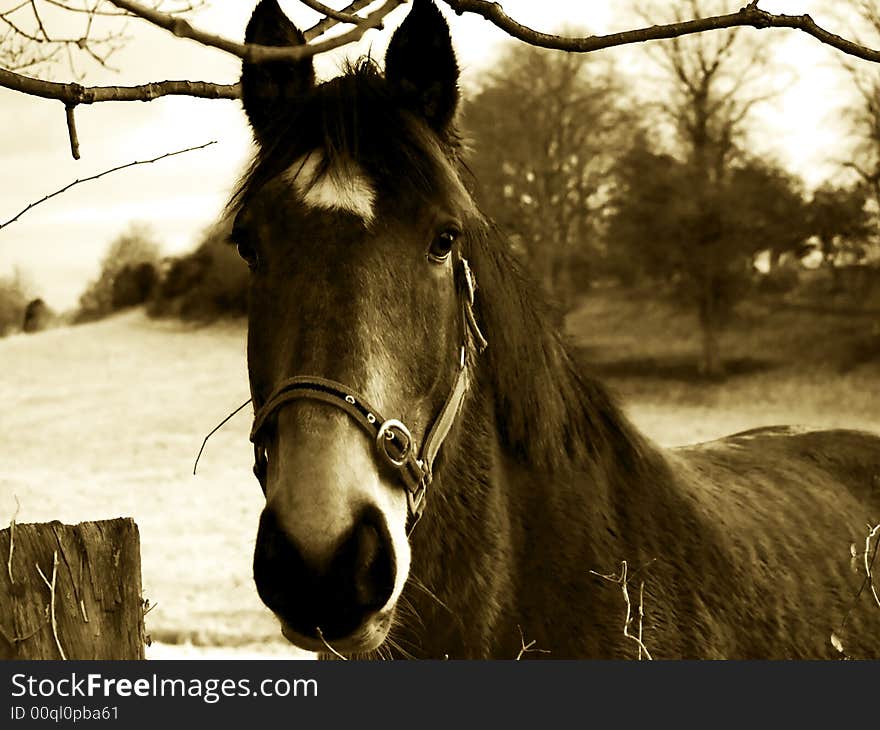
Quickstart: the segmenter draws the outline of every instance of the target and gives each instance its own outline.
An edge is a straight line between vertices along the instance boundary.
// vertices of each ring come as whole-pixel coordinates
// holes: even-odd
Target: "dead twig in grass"
[[[521,627],[517,624],[517,628],[519,632],[521,641],[521,648],[516,658],[517,661],[521,660],[524,654],[531,652],[544,653],[549,654],[551,650],[547,650],[535,648],[536,640],[532,640],[526,644]]]
[[[15,528],[16,520],[20,510],[20,503],[16,495],[15,497],[16,509],[10,521],[10,540],[7,564],[7,570],[10,583],[10,586],[14,585],[14,580],[12,572],[12,567],[14,548]]]
[[[639,660],[642,660],[642,648],[644,645],[642,641],[643,635],[643,621],[644,613],[643,609],[644,587],[644,581],[640,581],[639,598],[639,604],[638,611],[639,619],[638,630]]]
[[[590,573],[606,580],[620,585],[626,607],[626,614],[623,631],[623,635],[637,644],[639,651],[638,657],[640,661],[643,655],[649,660],[653,659],[642,639],[644,610],[643,605],[644,580],[640,582],[638,613],[639,617],[638,636],[634,636],[629,632],[632,619],[632,606],[628,590],[627,561],[623,560],[621,564],[621,570],[620,575],[614,574],[603,574],[590,569]]]
[[[66,660],[67,658],[58,635],[55,611],[55,595],[58,560],[58,555],[57,550],[53,552],[53,565],[51,582],[48,580],[38,564],[36,566],[38,573],[50,591],[50,619],[54,639],[62,660]]]
[[[871,540],[880,533],[880,522],[871,528],[865,540],[864,562],[864,566],[866,578],[874,599],[880,608],[880,598],[873,580],[872,568],[875,561],[880,543],[880,537],[875,544],[872,552],[871,547]],[[867,556],[871,554],[870,560]]]
[[[866,587],[870,589],[874,601],[880,608],[880,597],[873,579],[873,568],[880,545],[880,523],[873,526],[867,525],[868,532],[865,538],[864,549],[861,555],[864,574],[861,584],[839,626],[831,632],[830,641],[833,647],[846,658],[850,658],[847,654],[841,637],[851,614]],[[851,563],[854,572],[859,573],[859,552],[854,542],[850,545]],[[872,547],[872,541],[877,538]]]

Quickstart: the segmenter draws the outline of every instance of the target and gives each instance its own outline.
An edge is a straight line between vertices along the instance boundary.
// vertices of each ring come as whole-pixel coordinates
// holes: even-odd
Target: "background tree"
[[[875,209],[880,211],[880,74],[875,67],[855,64],[849,59],[844,58],[840,61],[853,82],[855,93],[854,102],[845,110],[852,151],[841,164],[854,172],[866,187],[867,196],[871,198]],[[856,37],[875,40],[880,39],[880,3],[875,0],[856,0],[851,9],[855,11]]]
[[[628,133],[623,86],[612,65],[587,56],[555,53],[523,45],[509,47],[479,92],[468,102],[463,120],[476,150],[468,163],[480,185],[479,196],[484,209],[510,234],[514,249],[563,310],[569,307],[580,281],[586,279],[599,251],[601,212],[607,201],[607,180],[616,153]]]
[[[619,271],[666,286],[684,304],[695,308],[701,326],[702,340],[701,373],[716,378],[724,373],[718,337],[735,304],[749,288],[754,260],[760,251],[782,252],[801,249],[810,234],[805,203],[798,181],[781,168],[758,159],[739,157],[707,191],[689,162],[651,149],[644,136],[621,160],[617,168],[617,182],[609,224],[609,246],[615,254]]]
[[[176,316],[190,320],[209,321],[222,316],[241,316],[246,314],[248,302],[249,274],[247,266],[229,243],[232,222],[227,216],[204,231],[196,248],[192,252],[167,260],[164,274],[148,307],[148,312],[155,316]]]
[[[850,61],[842,61],[852,80],[855,92],[854,102],[845,109],[845,117],[848,123],[850,152],[841,163],[844,168],[855,173],[857,185],[823,185],[815,194],[813,212],[824,263],[831,266],[834,290],[840,289],[840,269],[832,264],[843,262],[870,267],[880,267],[880,156],[880,74],[875,67],[855,64]],[[854,5],[857,29],[856,37],[877,41],[880,37],[880,3],[875,0],[858,0]]]
[[[833,273],[843,264],[859,264],[865,256],[869,239],[876,227],[876,222],[867,205],[868,200],[873,194],[871,187],[865,184],[843,186],[826,183],[814,192],[809,209],[811,231],[816,238],[823,262]]]
[[[8,276],[0,276],[0,338],[19,330],[22,324],[26,307],[30,297],[29,292],[30,288],[18,270]]]
[[[85,321],[97,319],[121,308],[144,303],[149,298],[153,286],[157,280],[160,263],[160,248],[148,226],[136,223],[112,242],[102,261],[99,275],[80,297],[77,321]]]
[[[701,372],[709,376],[720,376],[724,370],[718,335],[735,300],[747,256],[753,254],[755,246],[770,247],[766,242],[748,238],[760,232],[743,230],[743,206],[734,193],[749,194],[746,181],[772,190],[783,197],[773,203],[789,210],[797,207],[798,195],[790,195],[791,183],[778,168],[760,165],[747,155],[746,126],[755,105],[775,93],[760,82],[767,64],[763,47],[737,29],[676,39],[651,45],[647,50],[660,76],[646,122],[650,132],[632,149],[621,169],[623,195],[632,196],[629,202],[618,193],[615,234],[608,240],[633,242],[633,223],[621,223],[624,215],[642,223],[643,245],[630,249],[630,256],[645,255],[662,271],[673,272],[684,300],[696,308],[702,337]],[[705,0],[690,0],[671,9],[672,22],[680,22],[686,17],[704,18],[722,10],[722,5]],[[759,195],[748,195],[764,214],[768,212]],[[762,227],[770,227],[770,218],[762,214]],[[665,193],[669,202],[664,210],[661,193]],[[657,224],[644,214],[652,209]]]

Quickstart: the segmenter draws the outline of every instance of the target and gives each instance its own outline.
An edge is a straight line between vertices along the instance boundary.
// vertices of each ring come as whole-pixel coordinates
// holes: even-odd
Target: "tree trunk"
[[[700,312],[699,318],[701,331],[702,349],[699,371],[702,376],[709,378],[721,378],[725,374],[723,361],[720,353],[719,332],[720,327],[714,290],[711,279],[707,278],[704,284],[699,306]]]
[[[57,523],[11,525],[0,534],[0,659],[144,659],[145,642],[138,529],[132,518],[120,518],[115,520],[82,523],[74,526]]]

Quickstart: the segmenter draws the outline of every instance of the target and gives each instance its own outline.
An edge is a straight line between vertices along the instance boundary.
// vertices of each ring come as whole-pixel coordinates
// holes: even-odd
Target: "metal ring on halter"
[[[388,419],[381,424],[376,437],[376,443],[378,451],[384,456],[389,463],[398,468],[403,466],[406,462],[413,444],[413,438],[408,428],[400,420],[394,419]],[[389,441],[396,437],[398,433],[405,439],[400,455],[396,458],[388,452],[386,441]]]

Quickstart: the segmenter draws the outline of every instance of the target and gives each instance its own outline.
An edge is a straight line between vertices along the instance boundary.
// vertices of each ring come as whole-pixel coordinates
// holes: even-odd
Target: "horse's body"
[[[880,437],[849,431],[795,432],[782,428],[761,429],[705,444],[663,451],[638,434],[598,383],[583,374],[557,334],[545,326],[534,289],[519,275],[502,242],[474,205],[462,177],[454,126],[457,68],[444,20],[430,0],[416,0],[411,14],[392,39],[384,77],[369,63],[318,86],[309,62],[244,65],[243,99],[261,150],[236,199],[235,240],[253,270],[248,348],[258,475],[267,497],[253,561],[257,588],[290,640],[308,649],[434,658],[515,657],[528,645],[528,657],[633,657],[649,651],[653,657],[833,657],[832,630],[851,656],[880,656],[880,611],[851,569],[850,544],[862,547],[869,522],[880,520]],[[263,0],[248,27],[247,41],[281,45],[303,42],[273,0]],[[421,510],[420,489],[428,489],[424,515],[408,535]],[[389,456],[385,438],[403,448]],[[470,269],[480,283],[474,301]],[[381,421],[379,411],[403,420]]]
[[[644,604],[643,641],[654,658],[840,658],[829,638],[836,629],[849,656],[880,657],[880,612],[867,594],[856,600],[863,575],[855,575],[850,565],[850,543],[863,550],[867,516],[880,511],[880,440],[875,435],[850,431],[794,432],[786,428],[770,428],[664,452],[642,441],[639,449],[604,461],[605,467],[550,475],[544,471],[523,471],[521,463],[502,457],[498,477],[503,487],[491,491],[502,502],[493,504],[475,500],[485,510],[456,517],[414,536],[414,557],[421,555],[419,540],[442,541],[444,559],[421,564],[414,559],[409,597],[424,624],[409,624],[404,646],[416,645],[432,656],[511,657],[520,653],[522,637],[549,653],[527,654],[535,658],[619,658],[639,655],[637,643],[623,635],[627,608],[621,585],[588,571],[621,577],[621,561],[627,560],[632,636],[638,635],[638,604]],[[421,590],[419,582],[432,587],[438,602]],[[848,613],[845,632],[838,628]]]

